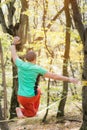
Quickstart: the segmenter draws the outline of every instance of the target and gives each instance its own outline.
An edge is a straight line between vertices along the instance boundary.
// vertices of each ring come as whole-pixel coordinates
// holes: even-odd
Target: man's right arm
[[[76,83],[78,83],[78,80],[74,78],[70,77],[68,77],[56,74],[55,73],[47,72],[44,76],[44,77],[49,78],[56,80],[67,81],[67,82],[71,82],[75,84]]]

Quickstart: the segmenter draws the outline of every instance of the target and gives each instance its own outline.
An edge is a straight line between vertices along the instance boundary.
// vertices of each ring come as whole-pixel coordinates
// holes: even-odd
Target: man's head
[[[36,61],[36,56],[35,52],[31,50],[32,51],[28,51],[25,57],[26,57],[26,60],[30,62]]]

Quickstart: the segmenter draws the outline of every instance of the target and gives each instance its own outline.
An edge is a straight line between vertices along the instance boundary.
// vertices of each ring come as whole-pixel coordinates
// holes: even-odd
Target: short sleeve
[[[19,58],[17,58],[15,62],[15,65],[18,67],[23,66],[21,65],[25,62]]]
[[[44,68],[39,66],[38,69],[39,69],[39,73],[42,75],[46,74],[48,71]]]

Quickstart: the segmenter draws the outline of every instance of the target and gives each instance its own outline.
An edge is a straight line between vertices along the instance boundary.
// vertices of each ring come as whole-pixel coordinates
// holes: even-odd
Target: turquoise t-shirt
[[[25,62],[19,58],[17,58],[15,62],[16,65],[18,69],[18,85],[19,83],[18,88],[18,95],[27,97],[31,97],[36,95],[37,93],[38,81],[37,81],[39,77],[39,75],[43,75],[47,73],[47,70],[37,65],[30,62]]]

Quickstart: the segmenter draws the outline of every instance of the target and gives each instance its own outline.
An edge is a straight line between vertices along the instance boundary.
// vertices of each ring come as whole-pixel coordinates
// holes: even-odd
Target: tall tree
[[[73,13],[73,17],[75,24],[76,28],[78,31],[83,45],[84,59],[83,71],[82,76],[82,82],[83,80],[82,85],[82,101],[83,115],[83,122],[81,127],[80,130],[87,130],[87,28],[83,25],[82,20],[81,14],[79,10],[78,3],[77,5],[77,0],[70,0],[70,1],[72,8]]]
[[[20,21],[19,21],[17,29],[15,29],[15,35],[18,35],[21,39],[21,43],[17,48],[19,51],[23,49],[23,45],[26,43],[27,39],[28,34],[27,36],[28,30],[28,16],[22,13],[28,9],[28,1],[24,0],[21,0],[21,6],[22,4],[20,16]],[[16,66],[13,65],[13,91],[11,101],[10,116],[10,118],[12,118],[16,116],[15,109],[18,105],[19,106],[18,102],[17,101],[17,88],[18,84],[17,75],[17,70]]]
[[[0,120],[4,120],[7,119],[7,97],[6,84],[5,70],[4,60],[3,56],[3,52],[2,48],[1,39],[0,40],[0,56],[1,62],[2,76],[2,84],[4,95],[4,113],[3,115],[1,104],[1,99],[0,102]],[[1,130],[9,130],[8,123],[6,122],[0,122],[0,126]]]
[[[65,0],[64,3],[65,7],[65,11],[66,23],[66,29],[65,44],[65,50],[64,54],[63,69],[63,74],[64,76],[68,76],[68,69],[67,71],[68,65],[69,56],[70,48],[70,35],[71,23],[71,19],[69,9],[69,0]],[[67,97],[68,89],[68,82],[63,82],[63,89],[60,103],[59,104],[58,110],[57,117],[60,116],[64,116],[64,110]]]
[[[7,92],[6,85],[6,81],[5,68],[4,59],[2,45],[0,41],[0,55],[1,59],[0,57],[1,61],[1,65],[2,75],[2,84],[4,95],[4,117],[6,120],[7,116]]]

